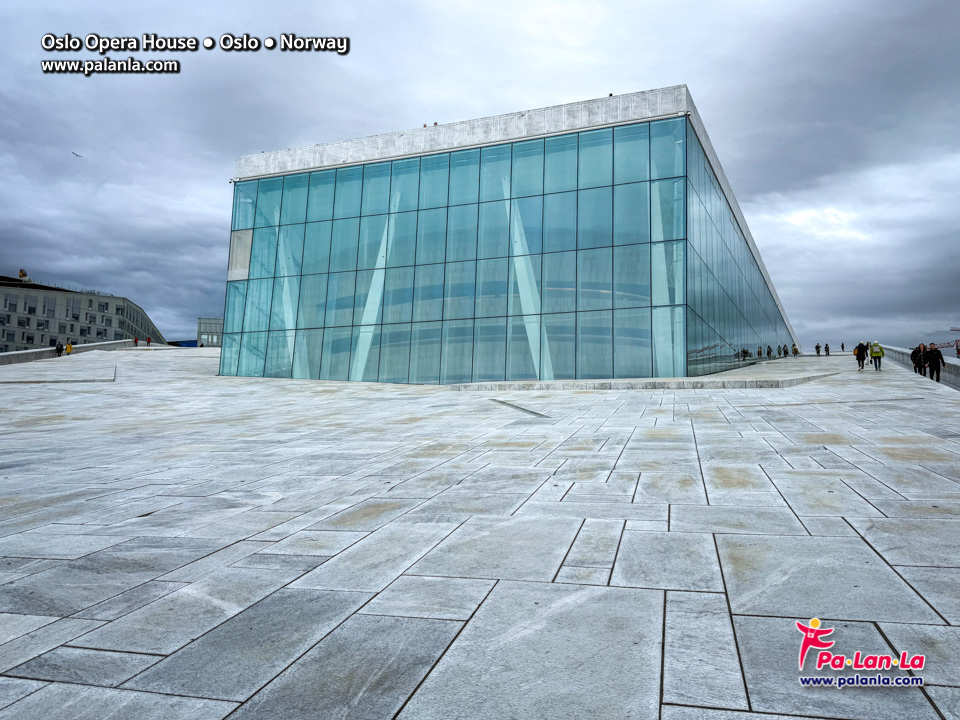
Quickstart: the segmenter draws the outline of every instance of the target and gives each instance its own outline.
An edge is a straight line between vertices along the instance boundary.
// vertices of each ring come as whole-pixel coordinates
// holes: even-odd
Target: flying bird
[[[82,158],[83,156],[76,153],[77,152],[71,151],[71,153],[75,156],[79,158]]]

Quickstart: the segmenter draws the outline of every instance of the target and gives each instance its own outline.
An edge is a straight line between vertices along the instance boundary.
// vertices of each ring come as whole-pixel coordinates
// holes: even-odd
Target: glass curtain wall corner
[[[668,377],[719,371],[732,346],[771,336],[777,326],[755,277],[745,270],[753,255],[730,251],[736,273],[710,244],[743,242],[729,211],[708,192],[710,172],[695,134],[682,117],[410,158],[236,183],[220,374],[400,383],[459,383],[485,381]],[[739,294],[720,319],[706,309],[726,291]],[[705,280],[714,270],[724,279],[704,292]],[[744,288],[751,289],[757,307],[746,302]],[[708,226],[729,236],[708,236]]]

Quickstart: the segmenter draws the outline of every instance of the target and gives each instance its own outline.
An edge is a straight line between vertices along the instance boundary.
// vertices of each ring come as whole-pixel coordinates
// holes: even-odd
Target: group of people
[[[863,341],[858,343],[853,352],[858,362],[858,371],[863,371],[867,357],[870,357],[874,365],[875,371],[881,371],[881,359],[885,356],[885,352],[881,345],[876,341],[872,343]]]
[[[941,368],[945,365],[945,361],[941,352],[933,342],[928,346],[922,343],[912,351],[910,356],[913,364],[914,372],[926,376],[929,369],[929,377],[939,383],[940,382]]]
[[[146,341],[146,345],[149,347],[150,346],[152,341],[152,337],[147,337]],[[134,339],[134,343],[135,347],[139,347],[139,337],[135,337]]]
[[[830,347],[828,343],[824,344],[823,349],[818,342],[815,348],[818,358],[821,354],[821,349],[825,350],[825,355],[828,356],[830,355]],[[843,353],[843,342],[841,345],[841,350]]]

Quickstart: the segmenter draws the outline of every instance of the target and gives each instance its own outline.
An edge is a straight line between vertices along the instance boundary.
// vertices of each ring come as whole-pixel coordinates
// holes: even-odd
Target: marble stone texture
[[[217,377],[217,351],[118,351],[0,368],[3,388],[0,526],[0,718],[435,718],[622,717],[688,720],[915,718],[958,717],[960,661],[960,432],[960,394],[892,365],[882,373],[858,373],[849,357],[792,359],[734,371],[712,380],[493,384],[462,393],[440,387]],[[797,680],[798,622],[816,617],[835,630],[839,649],[923,652],[930,658],[925,689],[802,689]],[[936,403],[941,421],[934,430],[916,410],[917,403]],[[115,374],[115,381],[77,385],[69,380]]]

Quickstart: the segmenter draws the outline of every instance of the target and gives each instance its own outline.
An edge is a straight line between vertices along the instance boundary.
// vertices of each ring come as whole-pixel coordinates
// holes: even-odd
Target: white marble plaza
[[[128,350],[0,367],[0,718],[400,718],[410,720],[563,718],[709,720],[960,718],[960,393],[887,362],[881,372],[857,372],[853,355],[776,361],[751,372],[790,387],[483,390],[217,377],[217,350]],[[924,687],[804,688],[798,676],[845,678],[878,671],[815,671],[815,649],[798,672],[799,630],[815,616],[831,629],[835,653],[925,654]],[[898,679],[911,674],[896,668],[879,674]],[[751,379],[749,368],[729,377]]]

